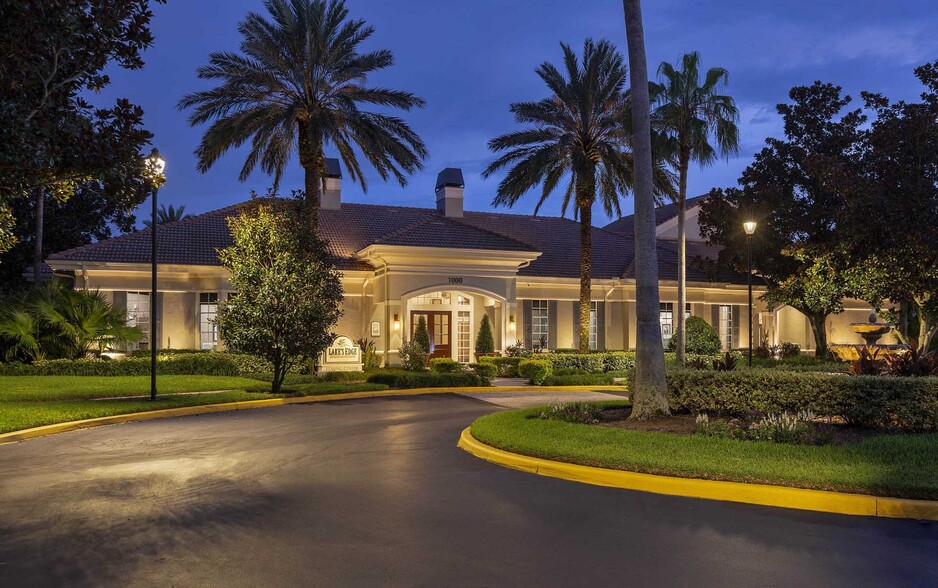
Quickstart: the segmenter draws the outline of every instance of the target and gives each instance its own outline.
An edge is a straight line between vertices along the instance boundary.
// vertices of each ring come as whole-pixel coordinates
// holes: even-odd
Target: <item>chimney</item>
[[[320,205],[321,209],[330,210],[338,210],[341,206],[341,189],[342,177],[341,170],[338,159],[334,158],[325,158],[325,186],[320,195]]]
[[[463,217],[463,203],[464,183],[462,171],[458,168],[445,168],[438,175],[435,188],[437,209],[448,217]]]

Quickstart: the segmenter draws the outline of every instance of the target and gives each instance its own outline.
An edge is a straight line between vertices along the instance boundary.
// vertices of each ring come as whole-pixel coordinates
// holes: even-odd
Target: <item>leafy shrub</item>
[[[368,378],[367,383],[384,384],[393,388],[404,389],[450,387],[476,387],[484,385],[478,374],[465,372],[455,373],[410,372],[383,371],[372,375]]]
[[[461,370],[460,364],[451,358],[435,358],[430,360],[429,364],[431,371],[438,373],[454,373]]]
[[[747,431],[747,437],[754,440],[770,441],[777,443],[785,443],[798,444],[811,443],[815,437],[815,426],[812,421],[816,417],[809,409],[795,413],[785,412],[772,414],[762,417],[760,421],[753,423]]]
[[[858,350],[859,358],[852,362],[849,370],[852,375],[868,375],[872,376],[882,374],[885,369],[885,362],[878,359],[879,349],[875,349],[872,351],[865,345]]]
[[[711,355],[720,351],[722,344],[719,335],[715,329],[701,317],[691,316],[686,319],[685,326],[685,345],[687,353],[692,353],[706,355]],[[668,345],[669,351],[675,351],[677,347],[677,336],[670,338]]]
[[[224,353],[215,351],[199,349],[179,348],[158,348],[158,356],[167,356],[193,354]],[[150,349],[137,349],[127,354],[131,357],[150,358]]]
[[[579,402],[573,402],[571,403],[563,403],[551,405],[541,411],[538,418],[542,419],[557,420],[571,423],[584,424],[593,424],[598,422],[602,411],[601,407],[594,404]]]
[[[553,370],[564,369],[576,369],[583,372],[594,373],[601,373],[605,371],[604,354],[596,353],[585,354],[565,353],[550,353],[538,356],[538,359],[550,362]]]
[[[368,374],[365,372],[349,371],[351,372],[340,372],[328,372],[322,373],[317,376],[317,381],[328,382],[342,382],[346,383],[363,382],[367,380]],[[290,383],[290,376],[287,376],[285,383]]]
[[[700,370],[706,370],[711,368],[711,364],[708,363],[704,358],[700,357],[687,358],[688,359],[686,364],[688,368]]]
[[[783,360],[790,359],[801,355],[801,350],[800,345],[790,342],[783,342],[778,350],[778,357]]]
[[[714,371],[734,371],[736,368],[738,360],[731,352],[726,352],[724,357],[720,359],[713,359],[712,366]]]
[[[892,376],[903,377],[917,377],[938,376],[938,352],[934,352],[923,354],[918,350],[917,346],[913,340],[910,348],[906,353],[887,355],[885,359],[885,373]]]
[[[382,363],[382,357],[377,351],[376,342],[363,337],[357,340],[356,343],[362,351],[362,359],[363,369],[367,371],[380,368]]]
[[[552,374],[553,369],[553,365],[551,361],[536,359],[527,359],[520,362],[518,371],[520,376],[528,380],[535,385],[542,385],[545,380]]]
[[[542,385],[549,386],[579,386],[602,385],[611,385],[615,382],[613,376],[609,374],[573,374],[559,375],[560,374],[547,377]]]
[[[620,351],[611,351],[603,353],[603,372],[614,372],[633,371],[635,366],[635,354],[630,352]]]
[[[479,354],[485,354],[494,353],[495,350],[494,341],[491,325],[487,313],[482,316],[480,327],[475,344],[475,352]]]
[[[401,365],[405,370],[412,371],[423,371],[427,363],[428,357],[428,353],[421,344],[415,341],[408,341],[404,338],[399,349],[399,358]]]
[[[754,358],[761,359],[770,359],[775,356],[775,352],[771,346],[765,345],[761,345],[755,348],[753,354]]]
[[[479,358],[480,363],[485,364],[489,364],[495,366],[497,370],[497,375],[503,377],[518,377],[518,366],[525,356],[494,357],[492,356],[484,356]]]
[[[526,348],[522,340],[518,340],[515,344],[506,347],[505,352],[506,356],[511,358],[522,357],[520,358],[528,357],[532,354],[531,350]]]
[[[420,315],[413,336],[412,342],[420,347],[424,353],[429,354],[431,350],[430,339],[425,315]]]
[[[737,426],[735,426],[726,421],[721,419],[711,420],[706,413],[701,413],[696,416],[695,424],[697,434],[713,437],[728,439],[741,439],[745,438],[744,432]]]
[[[764,369],[724,372],[679,369],[668,371],[669,400],[674,410],[693,413],[707,413],[741,417],[754,413],[765,414],[810,410],[819,417],[838,417],[851,424],[868,427],[891,427],[911,431],[938,431],[938,378],[909,378],[864,376],[850,377],[838,374],[806,373]]]
[[[473,364],[469,364],[468,367],[471,372],[479,376],[483,383],[483,385],[487,385],[491,384],[491,380],[497,376],[498,370],[495,364],[487,363],[477,363]]]
[[[126,358],[119,360],[86,359],[80,360],[60,359],[34,362],[34,364],[0,365],[0,374],[5,375],[84,376],[141,376],[150,374],[150,358]],[[214,353],[183,355],[158,358],[157,373],[164,375],[203,375],[232,376],[241,374],[231,354]]]

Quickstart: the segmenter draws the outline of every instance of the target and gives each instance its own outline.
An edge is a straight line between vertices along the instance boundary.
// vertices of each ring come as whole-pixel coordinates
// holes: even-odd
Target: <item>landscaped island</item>
[[[478,441],[502,450],[545,459],[613,469],[663,475],[841,491],[882,496],[938,500],[938,434],[874,434],[852,443],[833,445],[793,444],[740,440],[697,434],[682,434],[631,429],[538,418],[545,409],[535,408],[483,416],[472,424],[471,433]],[[601,404],[606,411],[628,409],[627,401]]]

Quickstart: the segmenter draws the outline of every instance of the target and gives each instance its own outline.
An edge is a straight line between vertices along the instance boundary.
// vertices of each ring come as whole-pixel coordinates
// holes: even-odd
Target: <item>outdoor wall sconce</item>
[[[508,323],[508,327],[510,331],[515,331],[516,327],[516,322],[515,318],[512,314],[509,318]]]
[[[394,332],[395,331],[400,331],[401,327],[401,324],[399,314],[394,314],[393,323],[392,323]]]

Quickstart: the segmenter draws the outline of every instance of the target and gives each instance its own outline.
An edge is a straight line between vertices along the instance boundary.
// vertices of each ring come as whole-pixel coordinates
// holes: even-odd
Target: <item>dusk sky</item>
[[[472,0],[461,2],[434,0],[348,0],[352,17],[364,19],[377,30],[366,48],[388,48],[395,54],[396,64],[370,80],[372,84],[411,91],[427,100],[427,108],[404,115],[429,146],[430,156],[423,171],[413,176],[405,189],[370,172],[368,193],[346,181],[343,187],[343,201],[432,207],[435,174],[444,167],[461,167],[465,173],[467,210],[488,210],[499,178],[483,181],[479,174],[492,158],[486,141],[515,127],[507,106],[512,102],[544,98],[547,90],[533,71],[543,61],[559,62],[561,40],[580,49],[585,38],[608,39],[626,51],[621,1],[611,0]],[[703,170],[691,169],[688,194],[696,195],[716,186],[732,185],[767,137],[781,135],[781,122],[774,105],[786,100],[789,88],[822,79],[842,85],[856,100],[861,89],[882,92],[894,99],[916,99],[921,89],[911,70],[916,66],[938,58],[938,7],[933,0],[859,1],[657,0],[643,2],[650,75],[662,60],[675,62],[684,51],[699,50],[704,68],[719,64],[730,71],[729,91],[740,109],[741,148],[739,155]],[[166,186],[160,193],[161,202],[186,206],[187,213],[203,212],[245,200],[252,189],[262,193],[272,181],[258,170],[243,184],[237,178],[245,152],[231,152],[204,175],[197,171],[193,152],[205,128],[189,128],[186,113],[176,111],[176,102],[186,93],[209,86],[194,75],[212,51],[238,49],[237,23],[250,11],[264,11],[261,0],[170,0],[168,5],[154,5],[155,45],[145,54],[147,65],[142,71],[112,71],[112,86],[97,99],[107,102],[124,96],[144,107],[146,127],[155,134],[154,142],[168,161]],[[302,169],[294,159],[282,182],[282,192],[302,186]],[[533,195],[514,208],[518,212],[531,212],[536,201]],[[541,214],[559,214],[559,196]],[[630,195],[622,202],[625,214],[633,209]],[[594,223],[606,224],[599,208]]]

